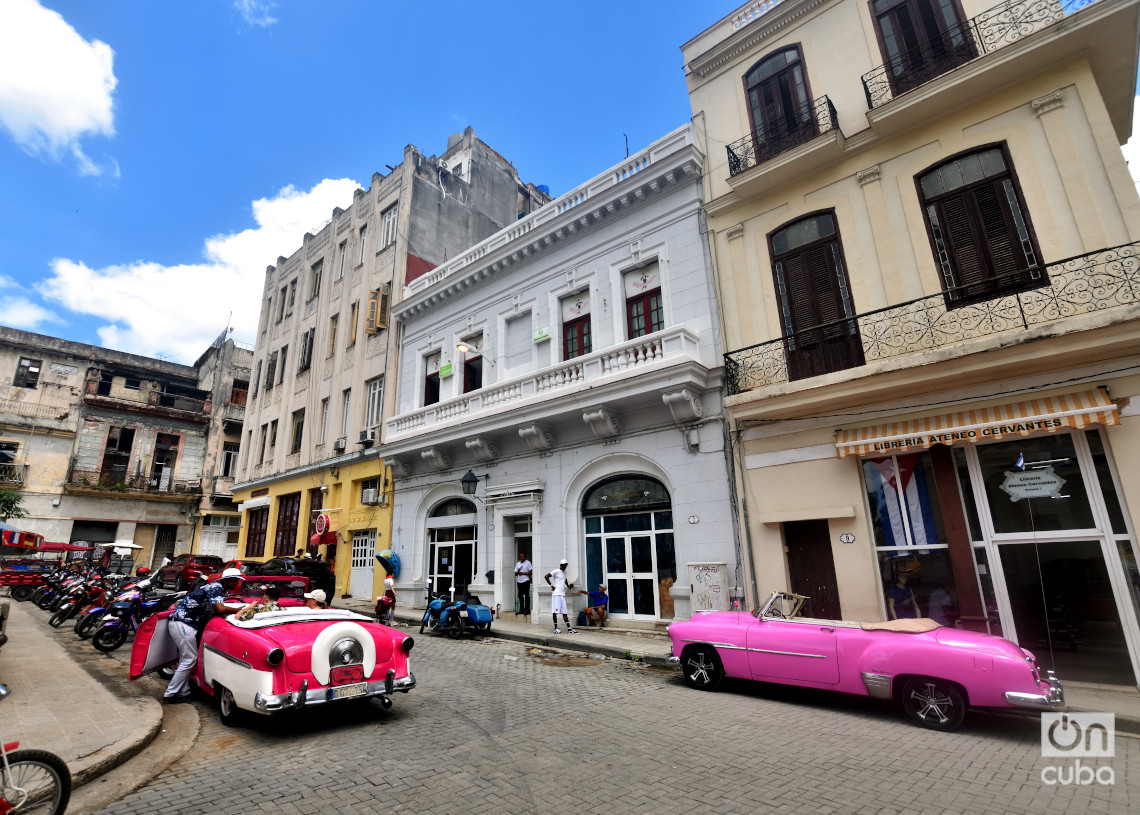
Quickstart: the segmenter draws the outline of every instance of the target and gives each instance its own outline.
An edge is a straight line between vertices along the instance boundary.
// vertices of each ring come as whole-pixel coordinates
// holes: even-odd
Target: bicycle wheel
[[[6,775],[0,772],[0,798],[14,806],[25,792],[27,796],[23,804],[12,810],[19,815],[63,815],[69,802],[71,789],[71,774],[65,762],[54,754],[39,750],[18,750],[7,754],[11,775],[11,783]],[[16,788],[22,789],[24,793],[18,792]]]

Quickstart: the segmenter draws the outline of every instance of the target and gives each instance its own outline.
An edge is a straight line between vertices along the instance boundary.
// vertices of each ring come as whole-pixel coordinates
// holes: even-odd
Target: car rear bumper
[[[1012,706],[1017,707],[1048,710],[1061,708],[1065,704],[1062,684],[1056,677],[1053,671],[1046,671],[1049,688],[1047,692],[1039,694],[1016,692],[1006,692],[1004,696],[1007,703]]]
[[[273,694],[257,693],[254,703],[256,711],[265,714],[272,714],[287,710],[326,704],[331,702],[377,698],[388,700],[391,695],[397,692],[406,693],[416,686],[415,675],[410,673],[405,677],[394,677],[394,671],[390,670],[388,678],[381,682],[370,682],[365,684],[362,692],[343,699],[334,699],[332,694],[335,688],[324,687],[312,689],[307,689],[307,682],[303,683],[299,691],[282,694]]]

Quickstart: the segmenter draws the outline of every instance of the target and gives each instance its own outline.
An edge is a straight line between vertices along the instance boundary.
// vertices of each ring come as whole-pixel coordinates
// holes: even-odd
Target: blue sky
[[[321,224],[377,171],[398,163],[408,142],[429,154],[444,152],[447,136],[467,127],[516,165],[523,179],[565,192],[625,157],[625,133],[633,152],[690,119],[679,46],[740,5],[736,0],[582,0],[561,4],[493,0],[488,3],[284,0],[0,0],[0,324],[178,361],[192,361],[232,318],[235,338],[252,341],[265,267],[299,247],[303,233]]]

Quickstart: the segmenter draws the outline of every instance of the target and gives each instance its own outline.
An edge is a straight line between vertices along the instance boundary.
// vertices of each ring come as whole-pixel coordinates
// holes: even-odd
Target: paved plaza
[[[916,728],[892,704],[736,682],[713,694],[690,691],[673,673],[627,661],[547,658],[527,644],[497,640],[458,641],[418,636],[412,660],[420,686],[386,711],[371,703],[252,721],[240,730],[222,727],[211,704],[197,702],[203,728],[195,746],[165,773],[104,812],[117,815],[168,813],[438,813],[445,815],[491,813],[852,813],[1129,813],[1140,807],[1140,740],[1118,736],[1114,787],[1063,787],[1043,785],[1038,719],[971,712],[960,732],[944,735]]]

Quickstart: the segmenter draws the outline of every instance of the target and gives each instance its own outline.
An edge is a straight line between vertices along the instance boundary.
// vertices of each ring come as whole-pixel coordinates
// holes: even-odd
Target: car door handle
[[[824,632],[834,632],[835,629],[832,627],[822,626],[821,625],[820,630]]]

